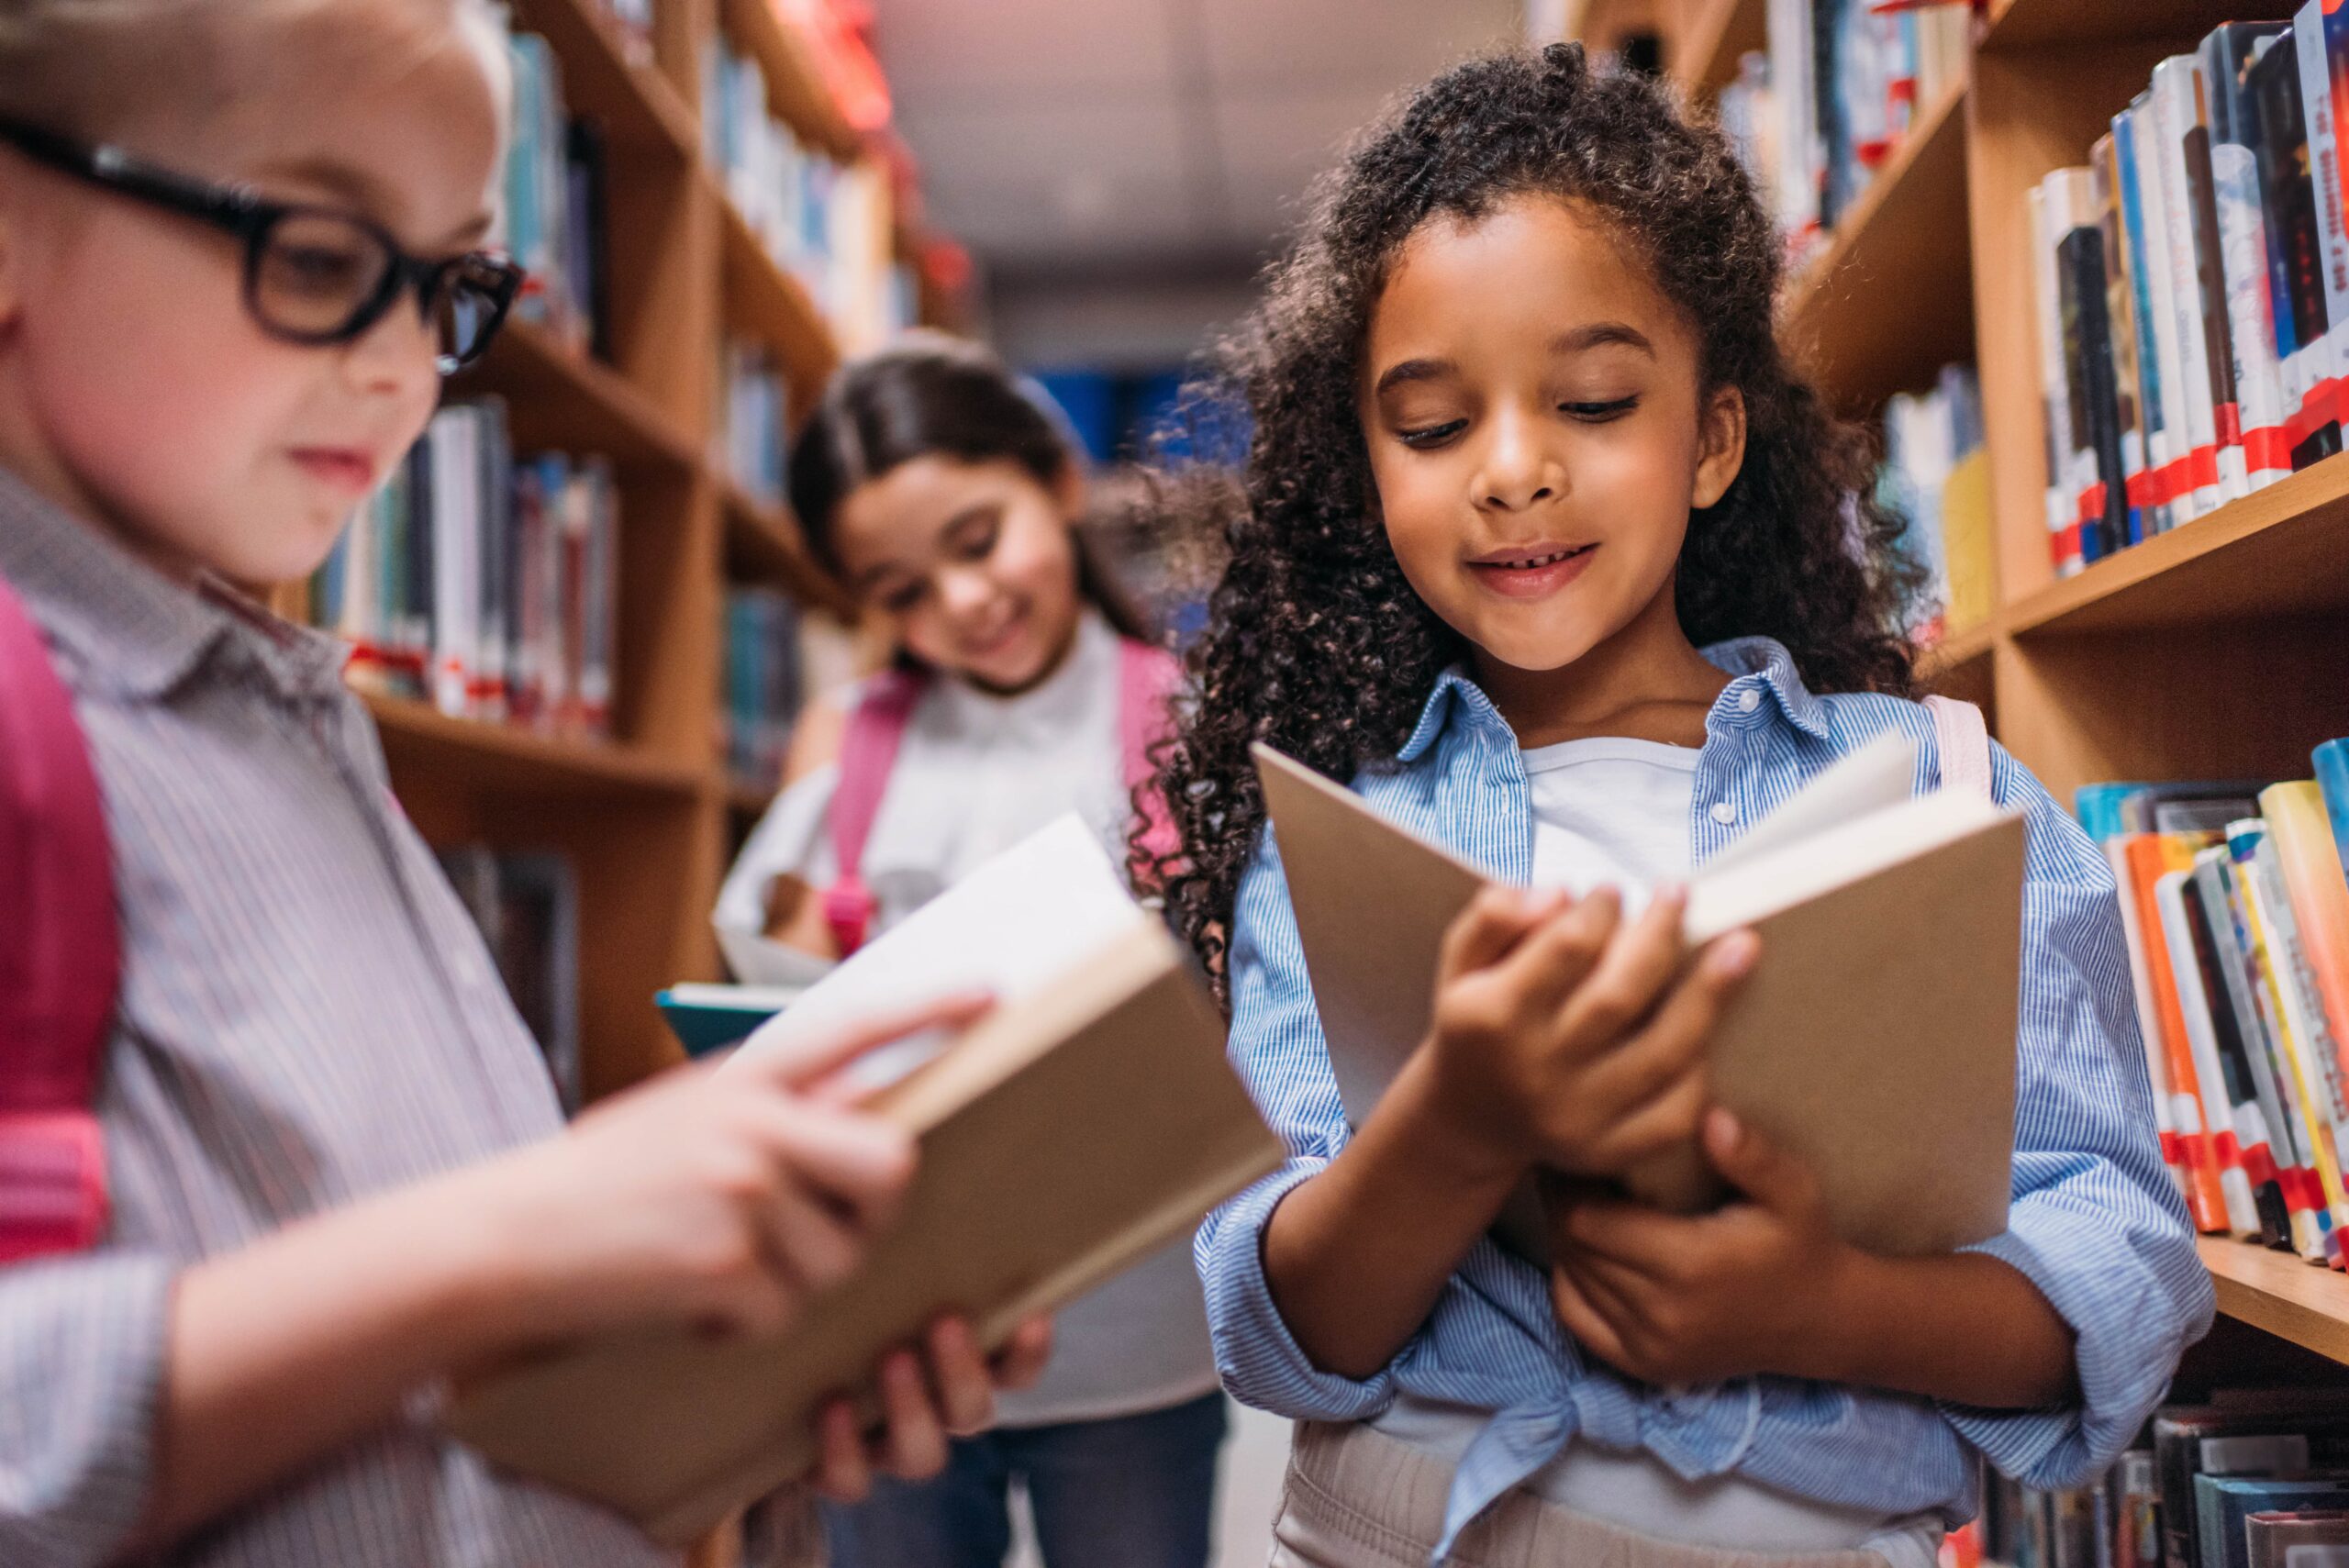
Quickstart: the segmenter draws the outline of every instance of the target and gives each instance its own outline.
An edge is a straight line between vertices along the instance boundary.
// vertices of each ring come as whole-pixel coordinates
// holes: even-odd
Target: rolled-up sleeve
[[[2016,1413],[1948,1407],[1949,1419],[2003,1473],[2033,1487],[2077,1486],[2114,1461],[2163,1396],[2181,1351],[2209,1329],[2215,1295],[2157,1145],[2114,884],[2102,855],[2030,774],[2000,751],[1995,771],[1999,802],[2027,811],[2027,853],[2012,1201],[2007,1230],[1973,1250],[2005,1261],[2030,1279],[2076,1336],[2077,1402],[2065,1407]]]
[[[1263,1264],[1262,1237],[1275,1209],[1289,1192],[1327,1166],[1343,1146],[1349,1131],[1312,993],[1278,855],[1267,833],[1239,889],[1230,956],[1232,1018],[1229,1049],[1232,1063],[1268,1122],[1292,1151],[1282,1168],[1209,1214],[1195,1240],[1195,1260],[1201,1274],[1216,1360],[1224,1385],[1241,1402],[1296,1419],[1353,1421],[1379,1415],[1394,1397],[1391,1368],[1362,1382],[1319,1369],[1288,1329],[1272,1298]]]
[[[112,1561],[142,1517],[152,1484],[155,1428],[162,1395],[173,1270],[159,1256],[135,1252],[99,1253],[0,1268],[0,1561],[12,1568],[82,1568]]]

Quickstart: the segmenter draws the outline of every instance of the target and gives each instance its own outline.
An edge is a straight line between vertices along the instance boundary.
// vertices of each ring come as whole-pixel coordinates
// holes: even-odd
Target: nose
[[[437,328],[404,301],[390,308],[345,350],[346,370],[357,388],[367,395],[413,400],[429,406],[438,398],[441,379],[439,367],[440,338]]]
[[[1472,481],[1472,500],[1481,509],[1506,512],[1522,511],[1539,503],[1557,499],[1564,494],[1566,478],[1562,462],[1545,439],[1542,424],[1514,410],[1502,410],[1487,421],[1486,439]]]
[[[996,596],[996,586],[985,573],[974,566],[964,566],[945,572],[939,584],[941,601],[951,616],[959,618],[970,616],[985,609]]]

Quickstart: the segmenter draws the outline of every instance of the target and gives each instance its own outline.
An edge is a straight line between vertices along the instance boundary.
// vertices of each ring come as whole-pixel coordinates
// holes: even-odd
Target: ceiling
[[[892,85],[898,128],[919,160],[931,220],[967,245],[996,277],[1179,276],[1252,264],[1297,218],[1306,183],[1397,94],[1467,54],[1520,37],[1526,0],[873,0],[874,40]]]

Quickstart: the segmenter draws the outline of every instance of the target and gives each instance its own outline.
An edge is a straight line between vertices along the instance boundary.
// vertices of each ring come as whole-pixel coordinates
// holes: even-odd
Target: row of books
[[[580,1046],[579,888],[575,864],[555,852],[511,852],[471,844],[439,851],[440,862],[488,947],[507,993],[543,1052],[565,1112],[573,1114],[582,1106],[584,1088]]]
[[[2083,825],[2102,845],[2115,874],[2162,1150],[2199,1229],[2261,1241],[2339,1270],[2349,1232],[2349,1194],[2343,1160],[2349,1151],[2349,741],[2328,741],[2312,755],[2317,778],[2272,784],[2240,782],[2087,785],[2076,803]]]
[[[652,65],[655,56],[653,39],[655,0],[599,0],[599,9],[617,25],[625,55],[633,65],[645,66]]]
[[[2111,1471],[2088,1486],[2060,1493],[2036,1492],[1992,1476],[1978,1518],[1950,1539],[1942,1560],[1952,1568],[2349,1568],[2349,1390],[2227,1389],[2212,1393],[2208,1403],[2165,1406]]]
[[[846,166],[803,144],[771,107],[768,83],[759,63],[719,37],[710,39],[704,59],[705,150],[736,207],[778,264],[796,276],[851,353],[880,344],[918,319],[918,294],[911,269],[896,261],[892,196],[887,172],[876,159]]]
[[[781,504],[786,493],[789,429],[787,383],[773,354],[761,346],[733,339],[727,343],[720,357],[718,444],[725,471],[744,492],[770,504]]]
[[[2029,197],[2042,380],[2048,432],[2046,511],[2053,562],[2061,574],[2185,523],[2342,450],[2339,385],[2349,353],[2349,233],[2343,233],[2344,174],[2337,126],[2349,103],[2349,10],[2310,0],[2291,22],[2230,24],[2212,32],[2195,54],[2168,58],[2092,150],[2088,167],[2056,170]]]
[[[445,406],[389,481],[362,506],[310,585],[310,618],[351,644],[351,680],[361,688],[422,699],[452,715],[506,721],[545,731],[601,734],[608,728],[614,673],[618,501],[607,463],[551,453],[518,458],[511,447],[503,401],[484,398]]]
[[[1930,575],[1930,595],[1926,618],[1909,631],[1920,647],[1987,620],[1993,609],[1993,538],[1989,475],[1979,382],[1971,366],[1945,366],[1932,391],[1894,396],[1885,411],[1884,425],[1885,459],[1878,487],[1878,501],[1908,522],[1901,549]]]
[[[725,627],[724,685],[720,704],[721,745],[730,777],[738,785],[771,793],[780,787],[785,759],[803,702],[802,618],[796,603],[784,594],[757,586],[728,589]]]
[[[514,93],[512,134],[506,159],[496,242],[529,272],[518,313],[548,328],[567,343],[608,358],[610,353],[606,147],[603,132],[593,121],[571,117],[565,106],[560,64],[551,46],[536,34],[518,33],[510,40]]]
[[[1886,7],[1874,0],[1768,0],[1768,53],[1748,55],[1720,97],[1720,119],[1776,216],[1797,260],[1818,245],[1905,139],[1918,111],[1965,74],[1970,8],[1962,3]]]

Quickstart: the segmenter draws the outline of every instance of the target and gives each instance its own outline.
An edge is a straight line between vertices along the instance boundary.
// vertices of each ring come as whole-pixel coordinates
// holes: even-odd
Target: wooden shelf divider
[[[757,61],[766,80],[774,110],[803,139],[844,162],[861,156],[862,139],[839,110],[807,43],[778,18],[771,0],[721,0],[719,23],[738,49]]]
[[[1766,41],[1766,0],[1693,0],[1693,8],[1675,37],[1670,49],[1670,76],[1694,99],[1709,99],[1735,79],[1743,55],[1764,49]]]
[[[2349,1363],[2349,1276],[2258,1244],[2223,1238],[2204,1237],[2199,1243],[2200,1254],[2212,1275],[2221,1312],[2335,1361]]]
[[[650,60],[632,59],[630,44],[621,26],[593,0],[513,0],[516,27],[545,37],[562,64],[564,96],[572,112],[597,118],[615,143],[640,148],[657,145],[688,161],[698,156],[699,134],[695,112]]]
[[[621,789],[689,795],[698,787],[704,770],[696,764],[678,762],[618,741],[562,737],[510,725],[451,717],[421,701],[368,693],[364,699],[382,734],[386,756],[395,762],[429,770],[444,781],[506,792],[553,790],[567,792]]]

